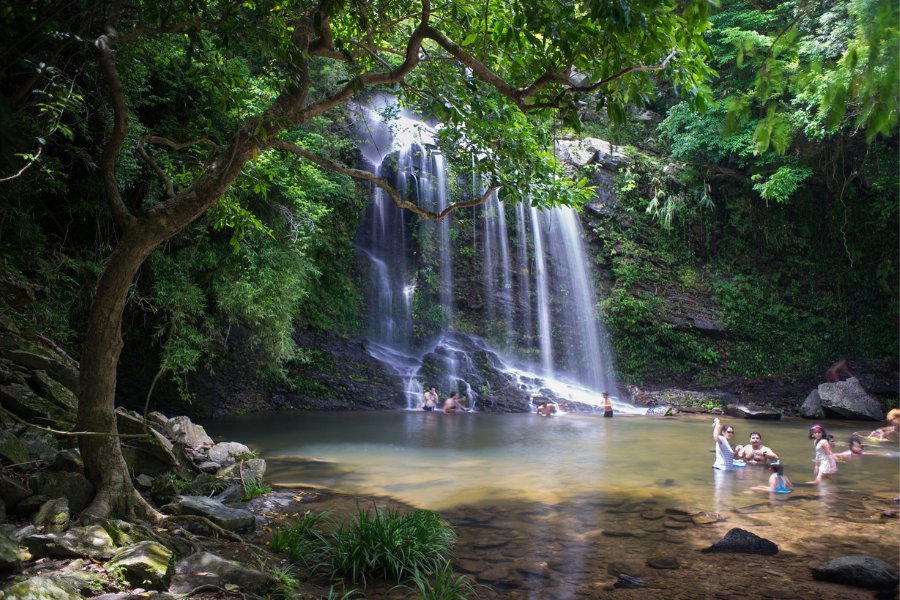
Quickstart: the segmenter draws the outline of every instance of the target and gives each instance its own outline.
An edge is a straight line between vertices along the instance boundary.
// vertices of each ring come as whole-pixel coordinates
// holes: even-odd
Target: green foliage
[[[267,494],[271,492],[272,488],[263,482],[252,479],[248,479],[243,482],[243,486],[244,490],[243,497],[244,500],[250,500]]]
[[[412,588],[420,600],[469,600],[478,596],[478,589],[468,576],[460,575],[455,575],[449,565],[445,565],[431,577],[428,577],[420,573],[413,576],[412,581],[415,587]],[[409,589],[410,586],[400,586]]]
[[[810,177],[813,172],[811,168],[785,165],[781,167],[766,180],[761,174],[755,174],[751,178],[755,183],[753,189],[757,191],[763,199],[784,203],[789,201],[799,188],[801,183]]]
[[[400,582],[414,576],[437,572],[448,564],[456,537],[449,524],[439,514],[421,509],[405,515],[389,509],[375,509],[372,514],[359,508],[355,520],[345,524],[334,534],[333,573],[352,582],[366,582],[367,578],[378,577]]]
[[[422,510],[404,514],[388,509],[376,508],[370,513],[359,508],[355,518],[338,526],[332,523],[324,513],[314,514],[308,513],[287,527],[276,530],[273,534],[271,545],[274,550],[285,553],[292,561],[307,573],[364,584],[373,578],[382,578],[399,583],[411,579],[420,579],[439,574],[448,567],[455,538],[455,534],[449,524],[436,513]]]

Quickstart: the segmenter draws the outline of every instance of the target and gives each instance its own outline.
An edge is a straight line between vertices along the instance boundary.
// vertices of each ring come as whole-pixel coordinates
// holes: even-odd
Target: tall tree
[[[23,39],[12,40],[5,53],[18,68],[2,71],[4,95],[11,112],[33,116],[29,139],[44,140],[54,126],[36,121],[41,108],[34,95],[52,73],[68,73],[68,80],[89,89],[89,76],[97,72],[103,101],[82,113],[86,120],[104,116],[104,140],[95,162],[105,201],[118,230],[117,241],[96,284],[82,355],[77,429],[92,433],[79,438],[86,471],[98,491],[86,514],[154,512],[134,490],[116,438],[114,402],[123,310],[135,275],[153,250],[213,207],[235,202],[229,191],[254,169],[263,154],[299,156],[322,167],[381,186],[397,205],[426,218],[441,218],[453,210],[482,203],[496,188],[509,199],[526,199],[537,205],[577,204],[587,198],[584,183],[567,181],[550,150],[549,124],[555,117],[575,121],[582,101],[596,103],[613,118],[621,120],[630,106],[642,103],[660,82],[668,83],[700,109],[707,96],[706,47],[700,34],[708,27],[706,0],[571,1],[545,0],[482,1],[449,0],[438,5],[387,0],[173,0],[169,2],[92,0],[58,9],[54,3],[34,2],[17,17],[28,21]],[[301,134],[303,125],[362,96],[369,89],[391,89],[402,101],[442,120],[441,139],[473,157],[476,170],[489,184],[484,196],[460,200],[436,215],[401,197],[386,181],[321,152],[314,152]],[[162,116],[140,110],[144,94],[166,95],[171,82],[153,80],[162,62],[180,64],[222,103],[215,114],[199,115],[184,104],[200,100],[173,93],[169,116],[185,114],[182,140],[160,135],[153,129]],[[267,79],[265,104],[257,109],[240,101],[247,74]],[[23,149],[0,176],[14,179],[41,157]],[[158,190],[137,184],[132,173],[141,168],[158,178]],[[325,68],[343,74],[342,82],[314,75]],[[145,73],[144,85],[134,85],[135,73]]]

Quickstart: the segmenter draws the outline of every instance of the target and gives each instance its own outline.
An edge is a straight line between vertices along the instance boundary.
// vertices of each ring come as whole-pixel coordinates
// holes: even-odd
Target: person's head
[[[452,398],[457,399],[461,398],[459,392],[453,392],[452,397]]]
[[[730,425],[726,424],[722,424],[722,432],[725,436],[726,434],[727,439],[732,439],[732,438],[734,434],[734,428]]]
[[[432,386],[431,388],[430,386],[430,391],[432,392],[436,392],[436,387]]]
[[[852,454],[863,454],[863,449],[862,442],[859,436],[854,435],[849,438],[849,448]]]
[[[757,432],[751,432],[749,435],[749,441],[754,447],[758,447],[761,443],[761,435]]]
[[[609,398],[609,394],[607,391],[603,391],[602,394],[602,395],[604,399],[608,399]]]
[[[900,425],[900,408],[896,408],[889,411],[886,416],[885,419],[895,425]]]
[[[779,475],[783,475],[783,466],[779,463],[772,463],[770,466],[770,472],[772,473],[776,473]]]
[[[814,424],[809,429],[809,438],[818,441],[826,438],[824,437],[827,435],[825,430],[820,424]]]
[[[834,437],[832,434],[826,434],[825,437],[831,447],[834,448],[836,444]]]

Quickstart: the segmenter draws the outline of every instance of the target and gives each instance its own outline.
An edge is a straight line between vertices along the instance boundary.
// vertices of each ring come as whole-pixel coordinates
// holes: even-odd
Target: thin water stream
[[[207,429],[218,438],[243,440],[260,451],[269,465],[267,480],[280,485],[318,487],[353,495],[390,497],[415,507],[440,511],[460,530],[457,567],[490,587],[486,598],[594,598],[611,589],[612,581],[607,569],[613,560],[632,562],[643,570],[645,577],[664,586],[666,598],[718,597],[732,586],[738,598],[747,573],[737,572],[726,580],[720,576],[724,564],[758,564],[769,570],[773,591],[789,583],[798,591],[777,597],[856,597],[853,588],[811,581],[809,567],[843,554],[870,554],[896,565],[900,554],[900,524],[896,518],[900,478],[897,447],[867,447],[868,455],[842,463],[834,481],[820,487],[811,483],[813,452],[805,421],[733,421],[736,442],[745,444],[751,430],[761,432],[764,444],[780,455],[796,491],[777,499],[750,489],[766,482],[766,468],[750,467],[730,473],[714,473],[710,417],[653,417],[620,415],[608,420],[595,415],[573,414],[544,418],[531,414],[453,414],[393,411],[387,412],[256,415],[209,423]],[[782,550],[777,557],[726,557],[698,553],[736,526],[776,542]],[[871,430],[872,423],[838,422],[824,424],[839,441],[838,452],[854,430]],[[678,557],[682,570],[648,573],[644,562],[651,556]],[[715,582],[698,594],[690,578],[702,574]],[[629,590],[616,590],[617,597],[632,597]]]

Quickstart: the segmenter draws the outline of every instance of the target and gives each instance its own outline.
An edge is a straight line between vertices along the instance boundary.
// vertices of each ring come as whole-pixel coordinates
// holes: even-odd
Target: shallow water
[[[728,559],[697,553],[733,527],[742,527],[778,543],[783,552],[770,564],[765,557],[740,558],[772,569],[773,595],[790,578],[793,594],[852,597],[854,588],[810,581],[809,566],[845,554],[871,554],[897,565],[900,554],[900,525],[896,517],[900,473],[897,446],[866,446],[867,455],[839,464],[839,473],[822,487],[811,484],[813,451],[806,421],[729,421],[735,429],[734,443],[746,443],[750,430],[761,432],[764,444],[779,454],[796,491],[776,497],[750,489],[767,481],[768,469],[753,466],[723,474],[713,470],[712,417],[704,416],[655,417],[620,415],[608,420],[597,415],[571,414],[544,418],[529,414],[443,414],[412,411],[255,415],[205,424],[216,439],[241,441],[260,451],[270,467],[265,478],[273,484],[320,487],[353,495],[388,496],[416,507],[441,511],[461,532],[457,567],[491,588],[487,597],[588,598],[608,593],[615,578],[606,572],[613,559],[641,565],[651,555],[688,556],[695,566],[665,573],[665,597],[713,597],[732,584],[739,595],[741,576],[708,587],[698,596],[691,577],[713,577]],[[843,451],[851,432],[872,430],[872,422],[823,422]],[[618,598],[638,591],[616,590]]]
[[[750,467],[714,478],[711,418],[620,416],[608,420],[594,415],[571,414],[544,418],[528,414],[444,414],[413,411],[314,413],[259,415],[212,423],[207,428],[218,438],[239,440],[259,450],[269,463],[268,479],[275,483],[316,485],[347,493],[390,495],[417,507],[442,510],[487,499],[533,500],[551,503],[593,492],[629,492],[635,496],[665,494],[675,499],[709,499],[712,504],[727,508],[753,486],[765,483],[768,473],[764,468]],[[763,443],[780,455],[787,475],[796,485],[812,479],[812,444],[806,434],[809,423],[798,421],[733,421],[735,443],[746,443],[751,429],[762,433]],[[873,454],[843,463],[832,487],[849,487],[859,492],[899,488],[900,478],[896,448],[866,448]],[[846,440],[854,430],[870,430],[873,424],[844,422],[824,425],[839,441],[838,451],[846,449]]]

